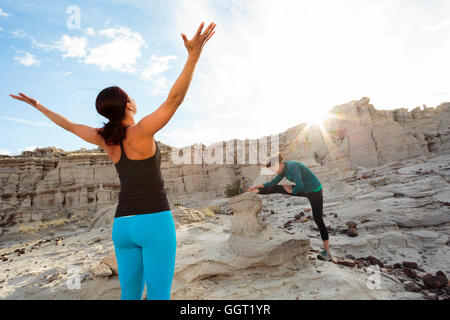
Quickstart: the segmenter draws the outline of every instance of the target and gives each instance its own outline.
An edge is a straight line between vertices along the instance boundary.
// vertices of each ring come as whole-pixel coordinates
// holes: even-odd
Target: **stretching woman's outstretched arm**
[[[212,36],[215,32],[214,29],[217,24],[211,23],[202,34],[204,23],[202,22],[193,38],[189,41],[184,34],[181,35],[188,53],[187,61],[181,73],[172,87],[167,98],[160,107],[150,114],[141,119],[137,125],[136,124],[138,131],[147,136],[152,136],[158,131],[164,127],[172,117],[184,99],[192,79],[195,68],[202,51],[202,49],[205,44]]]

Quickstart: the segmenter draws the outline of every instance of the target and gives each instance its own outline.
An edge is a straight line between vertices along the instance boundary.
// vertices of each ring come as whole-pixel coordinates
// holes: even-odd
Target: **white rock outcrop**
[[[251,258],[269,265],[276,265],[287,261],[293,257],[307,254],[310,248],[309,239],[304,233],[300,233],[293,235],[279,228],[273,227],[262,222],[258,216],[262,209],[262,201],[259,195],[252,192],[247,192],[230,199],[233,216],[231,220],[231,228],[228,242],[231,252],[241,257]]]
[[[420,155],[446,154],[450,153],[450,103],[444,103],[434,108],[417,108],[411,111],[405,109],[387,110],[376,110],[367,97],[332,108],[330,116],[324,123],[325,134],[318,126],[311,126],[305,131],[307,124],[301,124],[279,134],[279,150],[288,159],[302,161],[312,169],[322,181],[344,179],[352,175],[354,170],[361,167],[370,168],[385,164],[390,161],[403,160]],[[13,225],[44,222],[76,216],[79,211],[87,212],[89,216],[109,221],[113,210],[107,208],[117,205],[120,186],[117,174],[111,161],[101,148],[90,150],[84,149],[68,152],[52,147],[25,151],[19,156],[0,156],[0,227],[6,226],[1,239],[18,239],[19,234],[10,235],[10,229]],[[184,206],[198,209],[214,199],[223,197],[227,186],[238,182],[243,175],[253,184],[264,182],[272,177],[261,176],[259,167],[248,162],[248,155],[244,154],[245,164],[240,163],[238,150],[249,151],[251,140],[230,140],[235,148],[231,151],[224,148],[224,156],[232,158],[234,164],[211,164],[201,157],[200,164],[178,164],[172,158],[172,148],[159,142],[162,152],[162,172],[169,199],[172,205],[177,202]],[[79,228],[92,226],[83,215],[76,224]],[[195,154],[198,145],[182,148]],[[267,148],[271,148],[270,139],[264,137],[268,142]],[[206,146],[201,146],[202,151],[207,152]]]
[[[346,258],[338,264],[316,260],[316,254],[323,244],[313,220],[308,199],[277,194],[263,195],[245,193],[230,199],[225,197],[226,185],[235,183],[244,175],[253,184],[264,182],[272,177],[260,175],[259,166],[238,163],[223,165],[202,163],[197,165],[174,164],[170,158],[171,147],[162,145],[162,170],[177,230],[177,257],[172,292],[172,299],[423,299],[426,293],[405,291],[404,285],[423,291],[423,276],[427,273],[436,274],[441,271],[448,276],[450,272],[450,146],[449,131],[450,103],[444,103],[435,108],[376,110],[367,98],[334,107],[324,126],[327,136],[318,127],[302,124],[280,133],[280,150],[287,159],[299,160],[309,166],[322,180],[324,199],[324,221],[329,229],[331,250],[335,257]],[[112,163],[101,149],[68,152],[50,147],[25,152],[20,156],[0,156],[0,275],[0,299],[120,299],[120,291],[111,236],[111,230],[119,189],[119,181]],[[374,276],[363,262],[368,257],[377,257],[384,265],[380,274],[381,289],[371,290],[366,282]],[[349,238],[346,224],[349,220],[357,223],[357,236]],[[403,261],[415,262],[424,272],[417,269],[406,271],[400,266]],[[430,293],[440,299],[449,296],[447,289]],[[80,289],[69,288],[67,284],[79,279]],[[215,216],[202,209],[207,206],[214,207]],[[244,140],[240,145],[247,148],[250,140]],[[237,161],[237,151],[229,154]]]

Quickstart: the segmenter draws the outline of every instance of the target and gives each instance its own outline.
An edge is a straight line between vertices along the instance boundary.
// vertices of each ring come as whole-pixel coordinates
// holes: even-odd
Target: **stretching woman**
[[[119,176],[121,188],[113,225],[112,235],[118,267],[119,279],[121,287],[121,299],[141,300],[145,284],[147,284],[147,299],[169,300],[175,267],[176,245],[175,225],[166,195],[160,169],[161,152],[153,136],[167,124],[183,101],[187,92],[203,47],[212,36],[216,25],[212,22],[202,34],[203,22],[192,39],[188,40],[184,34],[181,35],[188,53],[187,61],[180,75],[172,87],[166,100],[160,107],[135,124],[134,116],[137,112],[136,103],[126,92],[116,86],[106,88],[99,93],[96,100],[96,110],[110,121],[102,128],[98,129],[74,123],[44,107],[36,100],[21,93],[13,98],[26,102],[45,114],[48,118],[63,128],[77,135],[84,140],[102,147],[108,154],[114,164]]]
[[[246,190],[262,194],[269,194],[274,193],[291,194],[297,196],[308,198],[312,209],[314,220],[319,229],[325,248],[318,256],[319,259],[330,261],[331,257],[329,245],[329,237],[327,229],[322,218],[323,206],[323,201],[322,186],[318,178],[314,175],[312,171],[300,162],[296,161],[283,161],[282,155],[278,154],[277,156],[270,158],[266,166],[272,171],[277,174],[274,179],[269,182],[251,187]],[[295,183],[295,186],[289,185],[277,185],[284,177]]]

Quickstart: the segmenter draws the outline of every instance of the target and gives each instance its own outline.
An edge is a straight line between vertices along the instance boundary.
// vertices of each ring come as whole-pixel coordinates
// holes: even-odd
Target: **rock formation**
[[[186,208],[182,206],[175,206],[171,208],[171,211],[176,223],[176,227],[183,225],[197,222],[201,222],[205,220],[205,214],[202,212],[194,209],[188,208]]]
[[[367,97],[363,99],[334,107],[329,113],[329,119],[323,123],[326,133],[317,126],[299,125],[279,134],[279,151],[283,153],[286,159],[300,160],[310,167],[322,181],[345,179],[360,167],[371,168],[395,160],[402,160],[420,155],[446,154],[450,152],[449,132],[450,114],[450,103],[444,103],[435,108],[417,108],[411,111],[405,109],[385,110],[375,110]],[[81,211],[96,217],[99,212],[113,212],[107,208],[116,205],[120,187],[117,174],[110,160],[101,148],[90,150],[82,149],[70,152],[51,147],[22,152],[21,156],[1,156],[0,161],[0,227],[6,227],[8,232],[11,226],[71,217]],[[172,204],[177,202],[187,207],[200,208],[214,198],[222,197],[227,186],[234,183],[244,176],[254,183],[266,182],[270,177],[260,175],[259,166],[249,163],[248,153],[244,154],[245,163],[240,165],[238,153],[241,149],[249,150],[251,141],[231,140],[235,152],[223,154],[232,158],[232,164],[212,164],[201,158],[200,164],[178,164],[172,158],[174,149],[159,142],[162,152],[162,171],[168,196]],[[183,149],[183,152],[191,150],[194,158],[196,145]],[[269,137],[263,137],[268,149],[272,148]],[[82,219],[77,227],[90,226]],[[4,231],[3,236],[9,233]]]
[[[260,168],[253,164],[239,164],[239,149],[232,152],[233,164],[177,164],[171,161],[172,148],[162,145],[162,170],[177,229],[177,260],[172,292],[173,299],[439,299],[447,299],[450,293],[445,281],[450,273],[450,158],[449,129],[450,103],[445,103],[435,108],[377,110],[365,99],[334,107],[322,128],[302,124],[279,134],[280,150],[287,159],[300,160],[311,168],[322,180],[324,196],[324,220],[329,232],[332,252],[338,259],[335,264],[316,260],[316,255],[322,244],[307,199],[277,194],[263,196],[247,193],[228,199],[224,193],[227,185],[235,183],[244,175],[253,184],[264,182],[272,177],[260,175]],[[0,299],[104,299],[121,297],[114,258],[111,231],[119,188],[119,180],[111,161],[101,149],[67,152],[52,147],[25,152],[20,156],[1,156],[0,164]],[[376,275],[371,268],[379,267],[381,289],[374,289],[366,282]],[[234,144],[247,148],[251,141],[234,140]],[[66,285],[77,279],[81,282],[79,289]],[[214,214],[208,213],[205,207],[214,208]]]
[[[254,193],[248,192],[235,197],[230,200],[233,214],[231,222],[231,229],[228,243],[232,253],[242,257],[252,258],[256,261],[261,261],[268,265],[279,264],[299,255],[305,255],[310,250],[309,241],[305,234],[301,233],[293,235],[280,229],[269,226],[261,221],[258,216],[262,208],[262,201],[260,197]]]
[[[195,210],[182,207],[176,207],[174,216],[177,226],[177,260],[174,278],[173,293],[174,297],[181,297],[186,294],[190,294],[193,285],[202,280],[230,276],[250,272],[256,273],[259,267],[265,272],[272,270],[281,270],[293,264],[299,269],[309,250],[309,240],[304,234],[293,235],[277,228],[267,227],[260,223],[257,216],[261,209],[261,198],[253,193],[246,193],[230,199],[233,215],[224,217],[226,225],[222,224],[219,217],[208,217]],[[120,294],[120,289],[117,285],[117,268],[113,252],[91,268],[89,272],[94,279],[85,289],[85,298],[106,298],[113,287]],[[226,224],[232,224],[230,230]]]

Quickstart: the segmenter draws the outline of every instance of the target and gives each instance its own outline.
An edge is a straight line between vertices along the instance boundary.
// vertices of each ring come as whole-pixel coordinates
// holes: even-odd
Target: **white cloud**
[[[21,39],[25,38],[27,35],[24,31],[23,29],[18,29],[16,30],[11,32],[11,33],[13,36],[13,37]]]
[[[96,34],[93,28],[92,27],[88,27],[88,28],[84,30],[84,33],[88,36],[94,36]]]
[[[43,146],[33,145],[35,146],[28,146],[21,148],[16,149],[15,153],[11,155],[20,155],[25,151],[35,151],[35,149],[39,148],[43,148]]]
[[[42,148],[42,146],[38,146],[34,145],[36,146],[27,146],[22,149],[17,149],[18,153],[19,151],[21,155],[22,151],[33,151],[37,148]]]
[[[9,14],[5,12],[4,12],[2,8],[0,8],[0,16],[7,17],[11,15]]]
[[[5,149],[0,149],[0,155],[10,155],[10,156],[12,155],[12,151]]]
[[[23,148],[18,148],[14,151],[9,150],[5,149],[0,149],[0,154],[5,155],[14,156],[21,155],[23,151],[33,151],[37,148],[42,148],[42,146],[27,146]]]
[[[120,26],[116,28],[109,28],[98,31],[97,35],[109,37],[111,41],[97,46],[91,47],[88,46],[88,38],[63,35],[58,41],[54,41],[50,44],[41,43],[32,36],[29,37],[34,47],[49,51],[57,49],[64,52],[62,58],[82,58],[81,62],[98,66],[103,71],[112,70],[130,73],[139,73],[140,78],[154,83],[153,94],[159,94],[167,91],[167,79],[161,75],[170,68],[170,61],[176,59],[176,56],[169,55],[165,56],[152,55],[144,67],[138,64],[138,60],[141,56],[141,50],[148,47],[140,34],[132,31],[129,28]],[[91,28],[87,28],[84,33],[90,36],[96,35],[95,31]]]
[[[2,29],[4,28],[0,26],[0,31],[4,30]]]
[[[14,60],[23,65],[28,67],[31,66],[39,66],[40,64],[40,60],[39,60],[32,54],[28,52],[22,51],[20,51],[14,58]]]
[[[87,39],[83,37],[71,37],[67,35],[63,35],[60,40],[55,43],[55,47],[64,53],[63,58],[71,57],[70,58],[82,57],[86,57],[86,51]]]
[[[3,116],[3,118],[8,120],[29,125],[35,126],[54,127],[55,125],[50,123],[35,121],[31,121],[23,119],[12,117],[7,116]]]
[[[156,76],[161,74],[169,69],[170,69],[169,62],[172,60],[176,59],[177,57],[172,55],[166,56],[158,56],[153,54],[150,58],[146,68],[141,72],[141,79],[145,80],[149,80]]]
[[[63,72],[55,71],[51,70],[48,70],[47,69],[46,74],[59,76],[64,77],[71,75],[72,73],[71,71]]]
[[[113,40],[109,42],[88,50],[87,56],[84,60],[84,63],[98,65],[102,71],[113,70],[131,73],[135,73],[137,70],[136,63],[137,59],[141,57],[141,48],[146,46],[145,42],[139,33],[132,32],[129,28],[123,27],[119,27],[117,28],[111,28],[100,30],[98,33],[112,39]]]
[[[157,140],[161,139],[164,143],[176,141],[176,143],[169,145],[177,147],[186,146],[196,143],[203,143],[207,145],[223,140],[223,135],[224,133],[221,127],[212,126],[209,124],[202,121],[195,121],[190,123],[188,128],[178,128],[171,130],[163,129],[156,134],[158,135]]]
[[[324,113],[335,105],[368,96],[377,109],[387,109],[423,105],[434,106],[444,101],[450,101],[448,87],[450,44],[447,40],[450,36],[450,29],[444,19],[450,15],[450,2],[438,0],[432,3],[388,0],[370,1],[351,0],[345,1],[311,1],[285,0],[282,5],[276,0],[251,0],[245,1],[231,0],[219,2],[193,1],[183,0],[173,6],[175,29],[191,37],[201,21],[205,21],[205,27],[212,21],[217,22],[216,33],[206,45],[196,69],[196,73],[183,106],[183,110],[208,125],[203,134],[205,138],[209,136],[210,130],[220,131],[222,139],[250,137],[254,138],[283,131],[308,119],[309,113],[318,111]],[[444,21],[435,26],[433,30],[439,30],[435,38],[421,32],[425,26],[433,26],[437,21]],[[174,38],[181,50],[185,50],[181,38]],[[166,143],[180,146],[175,138]],[[446,96],[436,96],[435,92],[447,92]]]
[[[55,45],[53,44],[48,44],[42,43],[38,41],[32,36],[28,37],[30,38],[33,47],[41,49],[46,51],[50,51],[56,49]]]
[[[151,80],[151,82],[153,86],[151,92],[152,95],[159,95],[168,93],[169,82],[168,82],[167,78],[163,77],[158,77],[155,79]]]
[[[145,68],[141,72],[140,78],[143,80],[150,81],[153,86],[151,93],[154,95],[167,93],[167,91],[169,84],[167,78],[161,75],[166,71],[170,69],[169,61],[177,59],[177,57],[172,55],[162,56],[152,55]]]
[[[433,34],[450,27],[450,18],[447,18],[436,24],[428,25],[424,27],[424,30],[430,34]]]
[[[38,41],[32,36],[29,37],[32,42],[33,46],[46,51],[51,51],[56,49],[63,52],[62,58],[82,58],[86,56],[87,38],[83,37],[72,37],[68,35],[63,35],[60,39],[49,44],[42,43]]]

